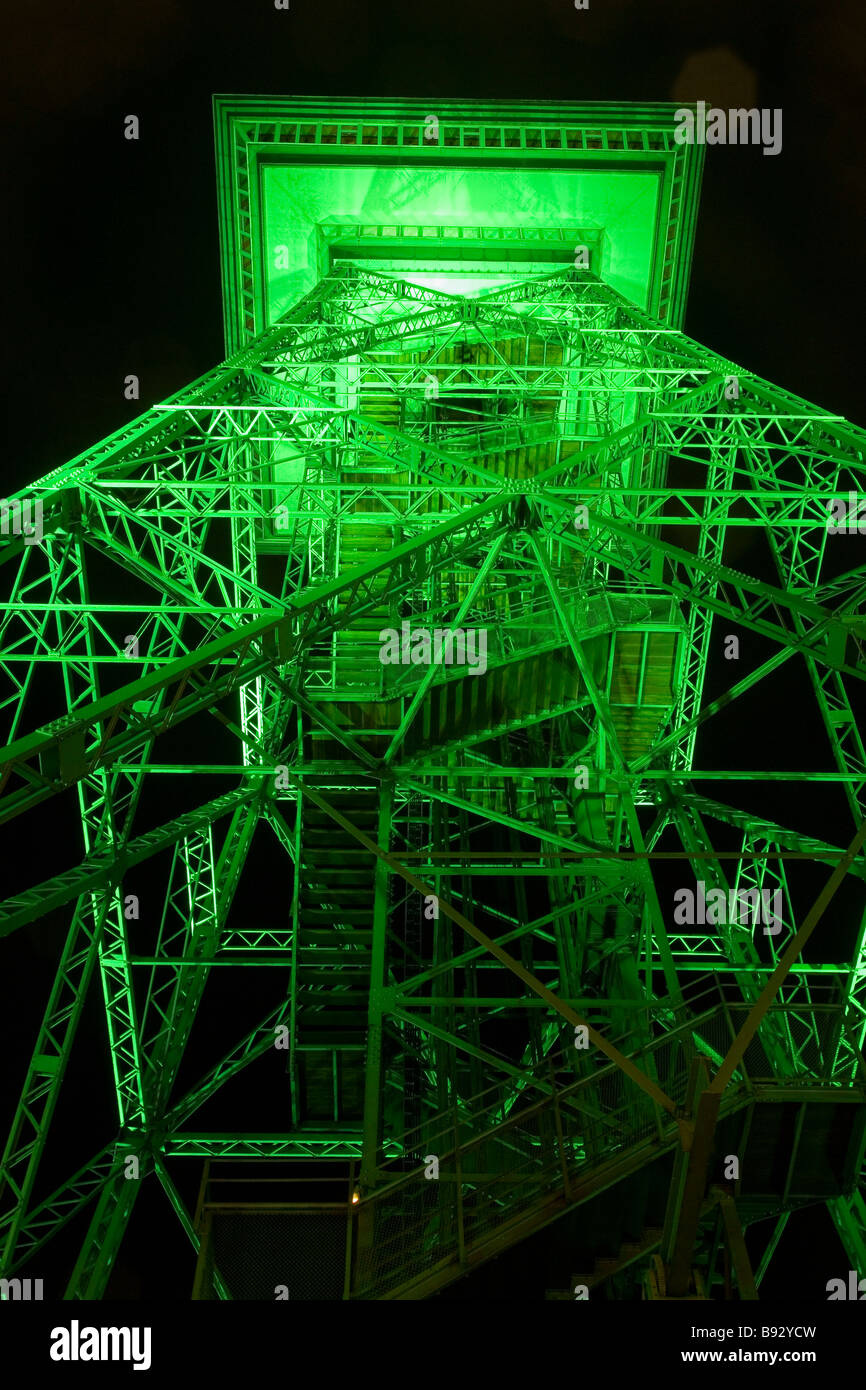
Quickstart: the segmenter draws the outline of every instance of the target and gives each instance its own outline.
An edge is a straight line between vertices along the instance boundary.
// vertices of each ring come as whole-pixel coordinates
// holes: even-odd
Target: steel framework
[[[662,1157],[671,1169],[665,1225],[621,1257],[616,1271],[660,1255],[667,1296],[687,1296],[701,1233],[725,1230],[742,1297],[757,1296],[736,1224],[826,1200],[853,1268],[866,1275],[866,1209],[858,1185],[863,1146],[866,969],[862,837],[866,757],[856,715],[864,672],[866,572],[853,566],[853,540],[828,528],[832,499],[864,492],[864,432],[695,343],[680,330],[700,163],[673,145],[669,110],[477,111],[453,119],[452,159],[489,161],[507,148],[523,170],[553,150],[631,170],[637,153],[666,163],[667,208],[641,306],[606,279],[601,235],[585,233],[590,265],[570,263],[582,219],[566,206],[549,228],[464,224],[459,255],[444,212],[417,259],[418,222],[324,221],[311,286],[286,310],[268,292],[248,143],[304,142],[321,150],[403,154],[402,207],[412,214],[412,146],[453,181],[443,145],[424,150],[418,105],[327,121],[263,101],[258,115],[218,101],[224,167],[222,212],[229,357],[213,371],[8,502],[41,507],[42,542],[6,526],[3,545],[1,822],[47,814],[52,798],[78,809],[81,857],[0,903],[0,936],[65,911],[68,930],[0,1167],[1,1273],[21,1270],[72,1217],[93,1212],[66,1297],[101,1298],[143,1180],[160,1182],[196,1250],[201,1236],[168,1170],[180,1158],[282,1160],[357,1165],[345,1293],[351,1297],[422,1297]],[[100,978],[119,1129],[57,1187],[40,1181],[40,1168],[88,992]],[[788,766],[706,768],[695,762],[707,722],[748,710],[760,685],[811,692],[820,745]],[[254,975],[260,1014],[224,1016],[198,1079],[180,1071],[219,967]],[[724,913],[677,920],[671,886],[773,895],[782,908],[769,929]],[[784,1184],[749,1188],[748,1136],[787,1105],[797,1120]],[[193,1119],[243,1075],[266,1105],[259,1130],[195,1129]],[[809,827],[807,788],[824,783],[846,800],[849,852]],[[411,632],[484,633],[484,661],[436,664]],[[751,634],[755,664],[710,698],[705,675],[735,634]],[[750,783],[799,789],[790,826],[748,812]],[[741,1171],[727,1190],[713,1186],[713,1137],[736,1119]],[[832,955],[809,936],[842,881]],[[806,1150],[828,1114],[845,1132],[841,1149]],[[816,862],[830,882],[807,915]],[[384,632],[397,632],[401,660],[382,661]],[[730,554],[755,558],[752,574],[731,567]],[[466,289],[485,266],[495,283]]]

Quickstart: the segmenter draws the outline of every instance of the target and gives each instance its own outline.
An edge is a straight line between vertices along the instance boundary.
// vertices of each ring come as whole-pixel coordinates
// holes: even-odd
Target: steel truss
[[[272,328],[202,378],[19,496],[42,504],[43,543],[12,537],[3,548],[0,821],[11,824],[54,799],[78,801],[82,857],[0,903],[2,936],[65,908],[71,921],[0,1166],[2,1274],[18,1270],[74,1215],[94,1211],[66,1296],[102,1297],[142,1180],[160,1181],[194,1248],[198,1238],[166,1165],[182,1158],[342,1159],[360,1164],[356,1293],[381,1297],[434,1276],[416,1253],[399,1265],[379,1219],[418,1187],[418,1157],[435,1141],[460,1164],[486,1144],[484,1163],[547,1181],[548,1153],[540,1126],[556,1121],[566,1201],[590,1192],[594,1173],[624,1147],[608,1114],[641,1144],[650,1131],[665,1151],[704,1130],[690,1099],[696,1058],[720,1067],[739,1026],[758,1007],[764,1082],[862,1101],[866,1002],[866,920],[861,849],[844,866],[858,904],[845,959],[782,962],[803,914],[802,864],[839,864],[842,847],[742,810],[739,782],[825,782],[846,799],[853,834],[865,821],[866,755],[856,716],[864,663],[866,572],[844,566],[845,539],[828,533],[829,503],[864,488],[864,432],[760,379],[636,308],[588,270],[566,269],[468,299],[342,264]],[[701,728],[786,667],[809,682],[824,735],[820,771],[695,767]],[[101,978],[119,1135],[51,1193],[39,1171],[88,991]],[[273,982],[270,1010],[254,1024],[226,1027],[197,1085],[176,1083],[213,969],[256,967]],[[283,1032],[292,1111],[254,1133],[195,1131],[192,1116],[241,1073],[266,1067]],[[781,930],[764,936],[749,923],[677,924],[657,872],[664,855],[678,855],[684,884],[782,894]],[[381,662],[379,630],[413,628],[486,631],[486,670]],[[246,863],[264,838],[287,908],[251,923],[236,905]],[[758,638],[759,664],[712,700],[703,693],[709,655],[732,629]],[[829,1202],[850,1261],[862,1269],[865,1207],[853,1180]],[[215,721],[236,755],[184,760],[174,731]],[[546,1219],[503,1183],[496,1210],[515,1240]],[[726,540],[760,536],[774,581],[726,562]],[[474,1238],[461,1204],[435,1258],[465,1269]],[[175,816],[154,827],[141,821],[142,794],[161,778]],[[754,1084],[740,1058],[719,1111],[734,1113]],[[667,1237],[668,1268],[681,1271],[687,1219],[679,1213]],[[732,804],[707,798],[694,784],[727,780]],[[484,1186],[456,1170],[460,1202]],[[601,1075],[622,1089],[613,1108],[602,1096]],[[570,1044],[583,1024],[592,1045],[585,1054]],[[673,462],[690,485],[668,486]]]

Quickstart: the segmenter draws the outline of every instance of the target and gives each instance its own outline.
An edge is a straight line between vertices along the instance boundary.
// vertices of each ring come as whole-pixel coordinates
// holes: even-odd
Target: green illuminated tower
[[[688,339],[682,329],[704,148],[676,143],[674,108],[221,98],[215,107],[227,359],[210,373],[3,505],[1,822],[40,821],[59,800],[81,833],[0,906],[0,935],[64,913],[67,933],[0,1169],[2,1274],[38,1273],[40,1249],[68,1222],[89,1219],[66,1297],[101,1298],[143,1182],[161,1183],[198,1256],[196,1297],[247,1297],[237,1251],[270,1251],[257,1296],[313,1296],[311,1267],[326,1267],[324,1297],[425,1298],[508,1252],[564,1231],[588,1296],[712,1296],[725,1247],[740,1297],[753,1298],[791,1211],[826,1201],[851,1267],[866,1277],[866,1208],[858,1187],[864,1144],[864,748],[855,717],[863,675],[865,573],[854,568],[856,519],[830,530],[832,500],[862,494],[866,434]],[[43,1158],[86,998],[99,978],[116,1096],[118,1135],[99,1136],[80,1115],[64,1182],[46,1179]],[[745,768],[734,744],[725,769],[701,761],[704,726],[748,721],[763,687],[809,693],[812,741],[782,766],[767,728],[767,761]],[[230,1233],[209,1197],[219,1173],[296,1176],[300,1200],[285,1204],[285,1245],[253,1203]],[[827,783],[847,810],[851,850],[829,842],[810,820],[810,788]],[[747,810],[766,781],[790,789],[790,824]],[[212,1162],[195,1214],[179,1191],[178,1172]],[[772,1217],[759,1269],[751,1270],[742,1228]],[[317,1254],[297,1255],[304,1203]],[[704,690],[708,666],[728,672],[722,695]]]

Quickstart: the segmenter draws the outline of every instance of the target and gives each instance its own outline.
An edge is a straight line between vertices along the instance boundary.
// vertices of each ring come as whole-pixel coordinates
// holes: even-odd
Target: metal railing
[[[677,1122],[612,1063],[598,1066],[597,1055],[566,1047],[544,1058],[515,1098],[516,1080],[506,1077],[469,1101],[454,1100],[451,1108],[430,1115],[421,1126],[388,1145],[402,1155],[380,1167],[376,1190],[361,1194],[354,1207],[351,1297],[382,1298],[415,1281],[467,1267],[467,1256],[494,1239],[501,1249],[528,1230],[536,1213],[540,1224],[556,1203],[561,1210],[598,1190],[613,1164],[624,1172],[643,1165],[677,1142]],[[841,1020],[839,1003],[780,1003],[770,1009],[726,1092],[722,1113],[746,1101],[754,1082],[834,1087],[827,1060]],[[713,1063],[721,1059],[749,1012],[749,1005],[720,999],[720,988],[691,1000],[688,1019],[655,1037],[665,1016],[671,1022],[671,1004],[662,1002],[639,1011],[628,1037],[617,1043],[679,1108],[684,1105],[692,1059],[701,1052]],[[761,1031],[781,1018],[793,1041],[791,1076],[774,1075],[761,1042]]]

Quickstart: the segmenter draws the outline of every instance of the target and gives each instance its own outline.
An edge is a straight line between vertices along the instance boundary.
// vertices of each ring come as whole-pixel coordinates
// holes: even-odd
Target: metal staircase
[[[574,1079],[575,1061],[565,1049],[550,1053],[536,1068],[537,1085],[513,1104],[513,1091],[506,1085],[491,1086],[467,1104],[429,1116],[420,1135],[404,1135],[399,1148],[438,1156],[438,1179],[425,1178],[425,1167],[389,1180],[385,1166],[380,1189],[362,1196],[356,1210],[358,1234],[351,1297],[370,1299],[420,1299],[437,1292],[675,1148],[679,1139],[676,1125],[653,1110],[651,1103],[636,1108],[629,1083],[617,1066],[601,1067]],[[686,1024],[648,1049],[653,1061],[664,1073],[669,1094],[684,1100],[688,1075],[687,1054],[675,1045],[681,1039],[693,1044],[693,1024]],[[746,1092],[731,1095],[726,1104],[728,1111],[749,1102]],[[710,1027],[714,1017],[708,1013],[700,1023]]]
[[[356,1207],[350,1297],[364,1299],[415,1300],[430,1297],[590,1202],[601,1200],[604,1244],[619,1244],[614,1253],[597,1254],[588,1272],[574,1275],[570,1294],[555,1290],[547,1296],[572,1299],[575,1282],[593,1288],[633,1264],[648,1259],[662,1243],[663,1228],[646,1221],[647,1197],[639,1176],[659,1163],[671,1163],[679,1145],[678,1122],[638,1092],[617,1065],[580,1067],[574,1049],[554,1049],[535,1067],[535,1085],[516,1100],[505,1083],[427,1117],[418,1131],[404,1134],[396,1145],[403,1154],[421,1153],[426,1164],[400,1173],[400,1158],[382,1168],[377,1189],[362,1195]],[[742,1183],[742,1204],[751,1219],[840,1195],[854,1184],[866,1136],[862,1104],[866,1091],[865,1072],[853,1096],[843,1097],[831,1082],[802,1077],[799,1087],[775,1077],[758,1038],[722,1099],[719,1114],[722,1156],[734,1125],[742,1167],[753,1175]],[[695,1057],[710,1057],[741,1022],[743,1011],[707,998],[694,1001],[686,1021],[631,1053],[628,1035],[616,1042],[646,1072],[651,1072],[686,1116],[689,1078]],[[793,1118],[804,1104],[811,1106],[812,1122],[800,1123],[793,1149],[781,1116]],[[790,1174],[782,1207],[773,1191],[773,1164],[786,1163]],[[816,1005],[821,1028],[830,1033],[839,1010]],[[769,1030],[783,1021],[784,1005],[761,1025]],[[430,1177],[432,1156],[438,1159],[438,1176]]]
[[[571,1301],[575,1299],[577,1289],[585,1289],[588,1293],[613,1276],[621,1272],[639,1260],[644,1260],[660,1246],[664,1228],[647,1225],[636,1240],[623,1240],[615,1256],[597,1256],[590,1272],[573,1273],[569,1290],[548,1290],[544,1297],[549,1301]]]
[[[361,1087],[372,952],[372,883],[374,866],[369,855],[307,797],[305,801],[301,833],[300,887],[294,967],[295,1029],[294,1068],[297,1094],[310,1114],[329,1120],[347,1120],[360,1114],[362,1096]],[[352,812],[353,821],[375,837],[378,814],[378,789],[349,782],[342,792],[330,785],[334,779],[309,778],[311,787],[327,779],[330,803]]]

